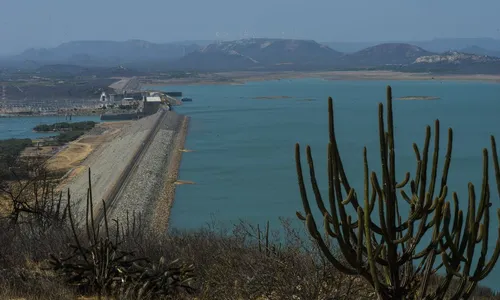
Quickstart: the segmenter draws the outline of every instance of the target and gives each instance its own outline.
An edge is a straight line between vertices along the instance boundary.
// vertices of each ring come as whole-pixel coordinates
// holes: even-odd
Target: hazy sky
[[[141,39],[156,42],[199,39],[241,39],[247,31],[247,36],[267,37],[305,38],[321,41],[406,41],[431,39],[437,37],[489,37],[500,38],[500,0],[494,0],[292,0],[98,0],[0,0],[0,53],[15,53],[30,47],[49,47],[73,40],[116,40]]]

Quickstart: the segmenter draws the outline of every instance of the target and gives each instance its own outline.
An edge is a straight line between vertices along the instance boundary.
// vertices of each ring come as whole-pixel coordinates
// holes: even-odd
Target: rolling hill
[[[210,71],[253,69],[257,70],[262,69],[274,69],[278,70],[293,69],[320,69],[335,66],[343,54],[317,42],[309,40],[273,39],[255,38],[211,44],[197,51],[191,52],[170,66],[179,69],[194,69]]]
[[[352,53],[363,50],[363,49],[381,44],[390,43],[401,43],[414,45],[431,52],[440,53],[451,51],[457,51],[466,52],[466,49],[478,47],[485,51],[500,52],[500,40],[491,38],[436,38],[431,40],[413,41],[406,41],[402,40],[398,41],[361,42],[324,42],[322,43],[333,49],[346,53]],[[490,53],[486,55],[497,56]],[[479,54],[481,53],[471,52],[475,54]]]
[[[139,40],[120,41],[75,41],[62,44],[54,48],[29,49],[18,55],[12,58],[20,61],[31,60],[41,63],[59,63],[89,65],[114,65],[142,61],[170,61],[178,59],[186,54],[199,49],[200,46],[193,44],[180,44],[174,43],[160,44]]]
[[[388,65],[406,65],[414,62],[417,58],[434,54],[414,45],[399,43],[385,43],[370,47],[354,53],[345,55],[342,60],[342,64],[349,67],[368,67]]]

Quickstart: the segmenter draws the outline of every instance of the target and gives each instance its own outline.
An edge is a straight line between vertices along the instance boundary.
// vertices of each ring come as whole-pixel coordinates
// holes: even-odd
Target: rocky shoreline
[[[184,147],[188,132],[189,122],[189,117],[185,116],[182,116],[182,121],[178,127],[171,146],[169,150],[170,155],[170,159],[167,166],[167,170],[163,179],[164,185],[162,190],[159,195],[154,212],[152,223],[152,227],[160,231],[167,230],[168,226],[171,209],[175,200],[175,190],[182,158]]]
[[[222,72],[205,75],[201,77],[195,77],[178,79],[150,80],[144,83],[147,86],[153,87],[158,86],[181,85],[242,85],[248,82],[255,82],[273,80],[286,80],[295,79],[314,78],[326,80],[423,80],[446,81],[476,81],[500,83],[500,75],[477,74],[479,75],[452,74],[448,75],[444,74],[417,73],[390,71],[370,71],[366,70],[362,71],[325,71],[321,72],[291,71],[278,72],[254,71],[246,71]]]
[[[188,117],[170,111],[159,126],[158,130],[136,168],[133,170],[113,204],[108,211],[108,218],[125,221],[128,217],[130,221],[133,215],[140,217],[143,228],[150,228],[159,233],[165,232],[168,224],[168,218],[175,194],[174,182],[176,181],[180,164],[182,149],[186,138],[188,123]]]

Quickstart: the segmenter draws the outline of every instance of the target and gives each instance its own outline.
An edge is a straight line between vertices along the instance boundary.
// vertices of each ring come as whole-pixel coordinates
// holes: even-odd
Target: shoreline
[[[157,200],[157,202],[151,224],[152,228],[159,230],[160,232],[168,230],[169,221],[171,210],[175,200],[176,181],[178,180],[178,176],[180,169],[183,153],[183,151],[188,132],[190,118],[187,116],[181,116],[183,117],[176,131],[170,151],[171,156],[168,163],[164,179],[163,192],[162,190],[163,197]]]
[[[474,74],[465,75],[459,74],[442,74],[420,73],[409,73],[390,71],[336,71],[314,72],[295,72],[291,71],[283,72],[266,72],[242,71],[240,72],[228,72],[212,73],[201,77],[177,79],[160,80],[143,83],[144,87],[198,85],[242,85],[251,82],[255,82],[275,80],[306,79],[321,79],[330,81],[345,80],[358,80],[362,81],[375,80],[415,81],[463,81],[500,83],[500,75]]]

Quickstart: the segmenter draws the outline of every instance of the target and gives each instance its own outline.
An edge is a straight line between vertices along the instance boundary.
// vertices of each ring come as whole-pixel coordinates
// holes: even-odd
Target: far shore
[[[500,83],[500,75],[472,74],[466,75],[456,74],[444,75],[439,75],[427,73],[409,73],[389,71],[336,71],[314,72],[296,72],[292,71],[282,72],[268,72],[242,71],[240,72],[224,72],[208,74],[204,74],[198,77],[148,81],[142,85],[147,86],[191,85],[241,85],[249,82],[253,82],[273,80],[282,80],[312,78],[327,80],[397,80],[405,81],[409,80],[413,81],[420,80],[445,81],[478,81]]]

